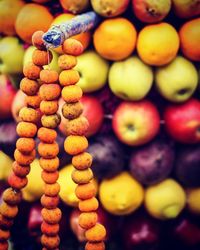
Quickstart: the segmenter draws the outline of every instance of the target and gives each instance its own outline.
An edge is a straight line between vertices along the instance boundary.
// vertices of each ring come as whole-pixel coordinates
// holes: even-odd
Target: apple
[[[99,179],[111,178],[118,174],[123,170],[125,163],[124,155],[124,151],[122,146],[114,136],[109,135],[106,135],[102,136],[97,136],[91,141],[89,146],[88,148],[88,152],[92,155],[93,159],[92,168],[96,176]]]
[[[73,209],[70,215],[70,219],[69,217],[70,223],[70,227],[73,233],[76,237],[79,242],[86,242],[85,231],[84,229],[80,227],[79,222],[79,217],[81,213],[79,209]]]
[[[135,215],[127,217],[123,226],[124,229],[122,234],[124,246],[126,250],[139,249],[154,249],[155,246],[159,243],[160,239],[160,226],[158,222],[154,219],[150,217],[145,214],[138,214],[140,215]]]
[[[109,72],[109,84],[110,88],[115,95],[125,100],[129,100],[136,101],[143,99],[151,89],[153,82],[153,71],[151,67],[147,65],[143,62],[136,56],[134,56],[122,61],[116,62],[112,64],[112,65]]]
[[[102,16],[107,17],[114,17],[120,15],[124,12],[125,12],[129,4],[130,0],[114,0],[116,1],[110,0],[91,0],[92,8],[93,6],[94,11]]]
[[[4,122],[1,124],[0,125],[0,146],[1,150],[2,150],[12,158],[15,150],[16,141],[18,137],[17,133],[16,132],[16,123],[12,120],[13,121]]]
[[[12,116],[11,109],[12,103],[16,93],[16,89],[13,86],[11,82],[7,76],[3,74],[0,74],[0,120],[6,119],[11,117]]]
[[[53,58],[49,65],[46,65],[42,67],[45,69],[49,68],[58,72],[59,74],[61,71],[61,70],[58,65],[58,55],[55,51],[51,50],[50,50],[53,56]],[[23,60],[23,65],[28,64],[30,62],[32,62],[32,55],[34,51],[37,48],[33,46],[30,46],[26,49]]]
[[[175,239],[175,240],[179,240],[181,242],[185,245],[185,244],[190,247],[195,246],[198,244],[200,244],[200,227],[197,222],[192,221],[190,218],[185,217],[183,218],[182,218],[174,224],[172,228],[170,228],[170,230],[172,233]]]
[[[148,23],[154,23],[158,22],[162,20],[167,16],[170,11],[171,7],[171,0],[167,0],[163,1],[159,0],[160,1],[148,0],[132,0],[132,4],[134,13],[137,18],[143,22]]]
[[[165,66],[159,67],[156,69],[155,78],[157,88],[160,94],[165,98],[170,101],[175,102],[182,102],[188,100],[192,95],[196,89],[198,84],[198,73],[193,63],[181,56],[177,56],[173,61]]]
[[[65,11],[66,9],[67,11],[72,13],[75,14],[84,12],[89,6],[90,2],[89,0],[59,0],[61,5]]]
[[[39,242],[41,234],[41,230],[40,229],[42,222],[42,217],[41,213],[42,207],[40,203],[36,203],[34,204],[33,204],[30,210],[28,218],[28,224],[27,226],[29,233],[30,236],[36,238],[37,241]]]
[[[15,121],[18,122],[20,121],[19,114],[20,109],[26,106],[26,100],[25,102],[26,95],[20,90],[18,90],[13,100],[11,108],[12,115]]]
[[[196,16],[200,14],[200,7],[199,0],[172,0],[173,6],[174,9],[177,16],[183,18],[190,18]]]
[[[97,98],[90,95],[84,95],[80,100],[84,107],[84,109],[82,115],[86,117],[87,118],[89,123],[89,127],[86,133],[86,136],[89,137],[97,133],[100,129],[103,123],[104,115],[104,111],[102,106],[100,102]],[[59,109],[61,116],[61,122],[59,126],[59,130],[65,135],[67,135],[67,131],[66,127],[68,123],[68,120],[63,117],[62,114],[62,107],[64,103],[63,99],[61,98],[59,102]]]
[[[170,136],[179,142],[188,144],[192,144],[200,142],[200,101],[196,99],[193,98],[182,104],[172,104],[167,107],[164,113],[164,118],[167,132],[168,132]]]
[[[181,147],[178,151],[175,164],[175,171],[177,179],[185,186],[196,187],[200,186],[200,145],[196,144],[198,145],[186,145]]]
[[[119,105],[114,113],[112,123],[113,129],[118,139],[122,142],[126,144],[131,146],[135,146],[142,145],[150,141],[158,134],[160,127],[160,117],[157,109],[154,104],[147,100],[144,100],[139,102],[123,102]]]
[[[109,69],[109,65],[107,61],[98,55],[96,52],[92,51],[88,51],[77,57],[78,62],[75,68],[79,73],[80,75],[80,79],[77,85],[81,87],[84,93],[87,93],[96,91],[102,88],[106,83]]]
[[[140,182],[145,185],[150,185],[155,184],[165,179],[171,172],[174,165],[175,154],[174,150],[174,143],[167,138],[156,138],[155,140],[144,146],[137,149],[133,149],[130,158],[129,165],[130,173]]]
[[[0,73],[11,74],[18,74],[22,73],[23,66],[23,62],[24,50],[22,45],[17,37],[8,36],[3,38],[0,41]]]

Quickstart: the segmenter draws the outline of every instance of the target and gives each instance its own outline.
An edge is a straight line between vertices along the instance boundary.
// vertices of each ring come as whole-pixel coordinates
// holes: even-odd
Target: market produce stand
[[[72,232],[81,244],[79,248],[89,250],[120,249],[166,249],[171,248],[198,249],[200,245],[200,145],[199,129],[200,125],[199,76],[200,50],[200,6],[197,1],[190,1],[186,4],[177,0],[167,0],[156,3],[146,0],[101,1],[91,0],[91,7],[88,0],[82,2],[61,0],[57,4],[47,0],[32,0],[39,3],[25,3],[21,0],[12,2],[13,9],[19,9],[13,14],[8,4],[11,0],[3,0],[5,13],[10,12],[10,21],[0,12],[0,32],[4,35],[0,42],[0,87],[0,161],[2,168],[0,175],[3,190],[0,202],[0,249],[10,249],[12,241],[17,249],[61,249],[70,246],[65,241],[73,240]],[[34,242],[33,247],[30,242],[18,248],[18,234],[31,236]],[[4,55],[7,51],[20,54],[4,64]],[[10,87],[10,78],[14,84],[20,77],[19,92]],[[11,117],[11,113],[18,125],[3,120]],[[28,230],[19,231],[20,223],[25,223]],[[17,34],[25,44],[21,45],[13,34]],[[87,51],[93,33],[93,46]],[[5,153],[14,156],[14,162]],[[22,78],[22,58],[24,61]],[[30,219],[25,219],[28,211]],[[79,13],[74,16],[68,12]],[[72,211],[68,207],[77,207]],[[47,2],[44,7],[41,2]],[[24,49],[27,53],[24,58]]]

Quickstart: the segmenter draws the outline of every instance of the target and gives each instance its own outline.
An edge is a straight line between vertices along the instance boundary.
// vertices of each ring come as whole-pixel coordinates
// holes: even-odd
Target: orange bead
[[[89,199],[95,196],[97,191],[95,186],[94,183],[90,182],[89,183],[83,184],[78,185],[75,190],[75,193],[78,198],[84,200]]]
[[[59,98],[61,91],[61,89],[59,85],[57,84],[43,84],[40,88],[39,92],[40,96],[43,99],[41,100],[51,101]]]
[[[59,176],[59,172],[58,171],[52,172],[42,171],[42,175],[41,175],[44,182],[48,184],[52,184],[56,182],[57,181]]]
[[[38,146],[38,151],[41,157],[48,159],[50,159],[54,158],[58,155],[59,151],[59,147],[57,143],[55,142],[54,142],[50,144],[45,143],[41,142],[40,142]]]
[[[66,131],[67,135],[85,135],[88,130],[89,126],[89,122],[88,121],[85,117],[81,116],[72,120],[68,120],[66,127]]]
[[[11,206],[4,202],[2,202],[0,206],[0,211],[1,215],[2,215],[7,218],[13,219],[15,216],[16,218],[16,216],[18,212],[18,207],[16,206]]]
[[[8,250],[8,242],[6,241],[0,241],[0,250]]]
[[[41,69],[40,76],[40,80],[44,83],[49,84],[54,83],[58,81],[59,76],[57,72],[58,71],[47,69],[43,69],[42,71]]]
[[[46,49],[44,42],[42,38],[42,37],[44,33],[43,31],[36,31],[32,36],[32,41],[33,47],[34,45],[37,49],[44,50]]]
[[[58,195],[60,191],[60,187],[59,183],[55,182],[57,183],[49,184],[45,184],[44,189],[44,194],[50,196],[54,196]]]
[[[99,205],[99,204],[98,200],[94,197],[92,197],[92,198],[84,200],[80,200],[79,203],[79,210],[83,212],[87,212],[96,211],[98,209]]]
[[[23,73],[25,76],[26,77],[30,79],[35,80],[39,78],[40,76],[41,67],[40,67],[36,65],[31,62],[27,63],[26,65],[24,65],[23,69]]]
[[[4,230],[0,229],[0,241],[7,240],[10,238],[10,232],[8,230]]]
[[[87,230],[86,229],[85,235],[87,240],[93,242],[100,241],[104,240],[106,235],[106,231],[104,226],[98,223],[95,226]]]
[[[73,181],[77,184],[85,184],[89,182],[91,180],[92,180],[93,177],[93,173],[89,167],[88,169],[82,170],[77,170],[75,169],[72,173],[72,177]]]
[[[95,225],[97,222],[98,218],[97,213],[93,212],[89,212],[87,213],[81,213],[79,216],[79,225],[84,229],[88,229],[94,226],[95,226]]]
[[[0,215],[0,227],[3,228],[8,229],[12,227],[13,223],[13,219],[10,219],[6,217],[1,214]]]
[[[64,143],[64,147],[66,152],[71,155],[75,155],[79,154],[83,152],[87,149],[88,145],[88,141],[86,137],[82,136],[79,136],[71,135],[67,137]]]
[[[70,38],[65,40],[62,46],[62,49],[65,54],[74,55],[72,56],[77,56],[81,54],[82,54],[84,49],[82,44],[78,41],[76,39]]]
[[[59,159],[60,158],[56,157],[51,159],[40,158],[39,163],[40,161],[40,165],[43,169],[44,170],[48,172],[54,172],[58,169],[59,165]]]
[[[101,242],[87,242],[85,248],[85,250],[105,250],[105,244],[102,240]]]
[[[34,150],[35,146],[35,142],[34,139],[30,138],[19,138],[16,143],[16,148],[21,152],[25,154],[29,154],[30,153]]]
[[[60,239],[58,235],[56,236],[52,236],[42,235],[41,238],[41,244],[48,249],[54,249],[58,247],[60,243]]]
[[[13,164],[12,169],[16,176],[17,175],[19,177],[25,177],[29,174],[30,170],[30,165],[24,166],[26,165],[22,166],[15,161]]]
[[[28,79],[28,78],[25,77],[21,80],[20,85],[20,89],[27,95],[31,96],[35,95],[38,91],[39,87],[39,85],[37,81]]]
[[[52,57],[52,52],[50,51],[44,51],[36,49],[33,53],[32,56],[33,63],[38,66],[43,66],[48,64],[52,61],[53,55]]]
[[[74,119],[78,117],[82,114],[83,110],[83,106],[79,100],[78,102],[72,103],[65,103],[62,108],[62,113],[65,118],[71,120],[69,119]]]
[[[43,208],[41,212],[43,218],[45,222],[49,223],[50,224],[56,224],[60,221],[62,214],[60,209],[59,208],[51,209],[50,210],[45,208]]]
[[[53,209],[57,207],[59,203],[59,196],[53,196],[55,197],[43,195],[41,198],[41,202],[42,206],[48,209]]]
[[[55,114],[58,110],[59,107],[58,102],[57,100],[53,101],[45,101],[43,100],[40,104],[40,109],[43,114],[47,115],[51,115]]]
[[[16,192],[16,190],[15,192],[12,188],[8,188],[3,192],[3,196],[2,197],[4,201],[8,204],[12,206],[13,205],[17,205],[21,202],[22,196],[22,195],[21,191]]]
[[[8,182],[11,187],[15,189],[19,190],[23,188],[27,185],[28,181],[29,180],[25,177],[19,177],[13,173],[8,177]]]
[[[42,233],[47,235],[50,236],[54,236],[58,234],[59,232],[59,224],[49,224],[43,221],[41,225],[41,229]]]
[[[45,127],[41,127],[38,131],[38,135],[37,133],[39,139],[44,142],[47,143],[52,143],[56,140],[57,134],[57,132],[55,130],[46,128]]]
[[[14,157],[17,162],[21,165],[28,165],[32,163],[36,156],[36,151],[34,150],[29,154],[25,154],[21,153],[17,148],[14,153]]]
[[[39,94],[32,96],[27,96],[25,97],[25,101],[28,107],[33,107],[31,108],[38,109],[40,106],[41,100],[41,96],[40,98]],[[41,115],[39,111],[40,117]]]
[[[59,77],[59,81],[61,86],[67,86],[76,84],[79,81],[80,77],[80,76],[77,70],[70,69],[72,70],[64,70],[60,73]]]
[[[83,170],[88,168],[91,167],[92,163],[92,158],[91,154],[90,154],[87,152],[83,152],[83,153],[73,156],[72,161],[73,166],[77,169],[79,170]]]
[[[20,110],[19,115],[20,119],[25,122],[38,123],[38,120],[39,122],[41,115],[40,117],[40,112],[32,108],[24,107]]]
[[[77,62],[77,61],[76,57],[69,55],[61,55],[60,57],[59,55],[58,62],[58,66],[63,70],[71,69],[76,66]]]
[[[41,119],[41,124],[42,122],[43,127],[50,128],[54,129],[55,128],[60,124],[61,120],[61,118],[59,114],[55,114],[53,115],[43,115]]]
[[[67,103],[71,103],[78,102],[81,98],[83,94],[82,90],[79,86],[75,85],[69,85],[71,86],[67,86],[62,89],[62,97]]]
[[[35,137],[35,136],[37,132],[37,126],[35,124],[27,122],[19,122],[16,129],[18,136],[23,137],[30,138]]]

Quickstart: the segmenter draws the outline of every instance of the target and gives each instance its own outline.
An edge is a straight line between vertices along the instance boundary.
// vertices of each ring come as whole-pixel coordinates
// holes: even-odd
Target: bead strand
[[[56,141],[57,135],[55,130],[60,122],[60,117],[57,113],[58,109],[58,102],[61,92],[61,88],[58,82],[58,74],[56,71],[49,69],[43,69],[40,73],[40,77],[41,85],[39,89],[39,95],[41,99],[40,108],[43,115],[41,119],[42,127],[38,131],[38,137],[40,140],[38,147],[38,152],[40,156],[39,162],[42,169],[42,178],[45,184],[44,189],[44,193],[40,200],[43,207],[41,214],[42,214],[43,221],[41,227],[42,234],[41,239],[43,250],[54,249],[54,250],[58,249],[60,243],[59,232],[59,222],[61,218],[61,211],[58,207],[60,186],[57,182],[59,175],[58,171],[59,163],[59,159],[57,156],[59,152],[59,147]],[[39,31],[33,34],[33,44],[38,48],[33,55],[33,61],[38,65],[44,66],[52,61],[52,54],[43,50],[43,44],[42,37],[43,33]]]
[[[42,69],[40,65],[36,65],[33,61],[28,64],[24,66],[23,71],[25,77],[21,80],[20,84],[20,88],[26,95],[26,102],[27,106],[21,109],[19,113],[19,116],[21,120],[18,124],[16,130],[19,137],[16,143],[16,149],[14,155],[15,160],[12,167],[12,172],[8,178],[8,182],[10,187],[5,190],[3,194],[3,201],[0,207],[0,250],[8,250],[8,240],[10,236],[10,229],[16,216],[18,212],[18,206],[22,199],[22,194],[21,190],[26,186],[28,181],[27,176],[30,171],[30,165],[35,158],[36,154],[34,137],[36,136],[37,132],[37,127],[40,122],[41,117],[41,113],[39,109],[41,99],[38,94],[38,92],[40,85],[38,81],[41,69]]]
[[[93,173],[91,169],[92,161],[92,156],[86,152],[88,145],[88,139],[84,136],[88,128],[89,124],[87,120],[82,114],[83,108],[80,102],[83,93],[81,88],[76,84],[79,79],[79,74],[74,68],[77,62],[76,56],[80,55],[83,52],[82,45],[74,39],[67,39],[63,45],[63,50],[65,54],[60,56],[58,60],[59,67],[63,70],[62,71],[59,76],[59,81],[62,87],[62,97],[65,102],[62,108],[62,115],[68,120],[67,127],[67,131],[68,135],[64,143],[65,152],[73,156],[72,163],[75,168],[72,174],[73,181],[78,185],[75,192],[80,201],[79,202],[79,209],[81,213],[79,217],[79,223],[82,228],[86,230],[85,236],[88,242],[85,247],[86,250],[104,250],[105,248],[104,240],[106,235],[106,231],[103,225],[97,223],[98,218],[96,210],[97,210],[99,205],[98,201],[95,197],[96,192],[94,184],[92,183]]]

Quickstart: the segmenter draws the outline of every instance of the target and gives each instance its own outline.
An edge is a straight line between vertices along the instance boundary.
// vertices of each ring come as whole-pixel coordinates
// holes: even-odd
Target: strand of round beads
[[[87,119],[82,114],[83,108],[80,102],[82,95],[82,89],[76,84],[79,79],[79,73],[73,68],[77,63],[76,56],[80,55],[83,50],[82,45],[77,41],[73,39],[67,39],[63,45],[63,50],[65,54],[60,56],[58,60],[59,67],[63,70],[62,71],[59,76],[60,85],[63,87],[62,92],[62,98],[64,99],[65,103],[62,108],[62,115],[68,120],[67,127],[67,131],[68,135],[64,143],[65,152],[73,156],[72,163],[75,168],[72,174],[73,181],[78,185],[75,192],[80,201],[79,202],[79,208],[81,212],[79,219],[79,223],[82,228],[86,230],[85,234],[87,241],[85,248],[87,250],[104,250],[105,248],[104,240],[106,235],[106,231],[103,225],[97,223],[98,218],[96,210],[98,209],[99,203],[95,196],[96,192],[94,184],[92,183],[93,173],[91,169],[92,161],[92,156],[86,152],[88,145],[88,139],[84,136],[89,126]]]
[[[42,178],[45,184],[44,189],[44,193],[40,200],[43,207],[42,214],[43,221],[41,225],[42,236],[41,237],[41,243],[43,247],[43,250],[47,250],[52,249],[57,250],[60,242],[59,233],[59,222],[62,216],[61,211],[58,207],[59,201],[59,193],[60,187],[57,182],[59,175],[58,169],[59,165],[59,159],[57,156],[59,152],[59,147],[56,141],[57,136],[56,129],[60,122],[60,117],[57,113],[58,109],[58,102],[61,92],[61,88],[58,82],[58,74],[56,71],[49,69],[43,69],[40,73],[40,77],[41,85],[39,89],[39,95],[41,99],[40,108],[43,115],[41,119],[42,127],[38,131],[38,137],[40,140],[38,147],[38,152],[40,156],[40,165],[43,170],[42,173]],[[42,38],[43,32],[39,31],[34,33],[32,40],[37,49],[33,55],[33,60],[36,65],[43,66],[50,63],[52,56],[51,52],[44,51],[45,47]]]
[[[19,138],[16,143],[16,149],[14,155],[15,160],[12,167],[12,171],[8,179],[10,187],[5,190],[3,194],[3,201],[0,207],[0,250],[8,250],[8,240],[10,236],[10,229],[16,216],[18,212],[18,206],[22,199],[22,194],[21,190],[26,186],[28,181],[26,177],[30,171],[30,165],[35,158],[36,154],[34,137],[36,136],[37,132],[37,125],[40,123],[41,115],[39,108],[41,99],[38,94],[39,87],[40,85],[38,81],[41,69],[40,65],[37,65],[32,62],[24,66],[23,71],[25,77],[21,80],[20,84],[20,88],[26,95],[26,100],[27,106],[21,109],[19,113],[19,116],[21,120],[18,124],[16,129],[18,134]]]

